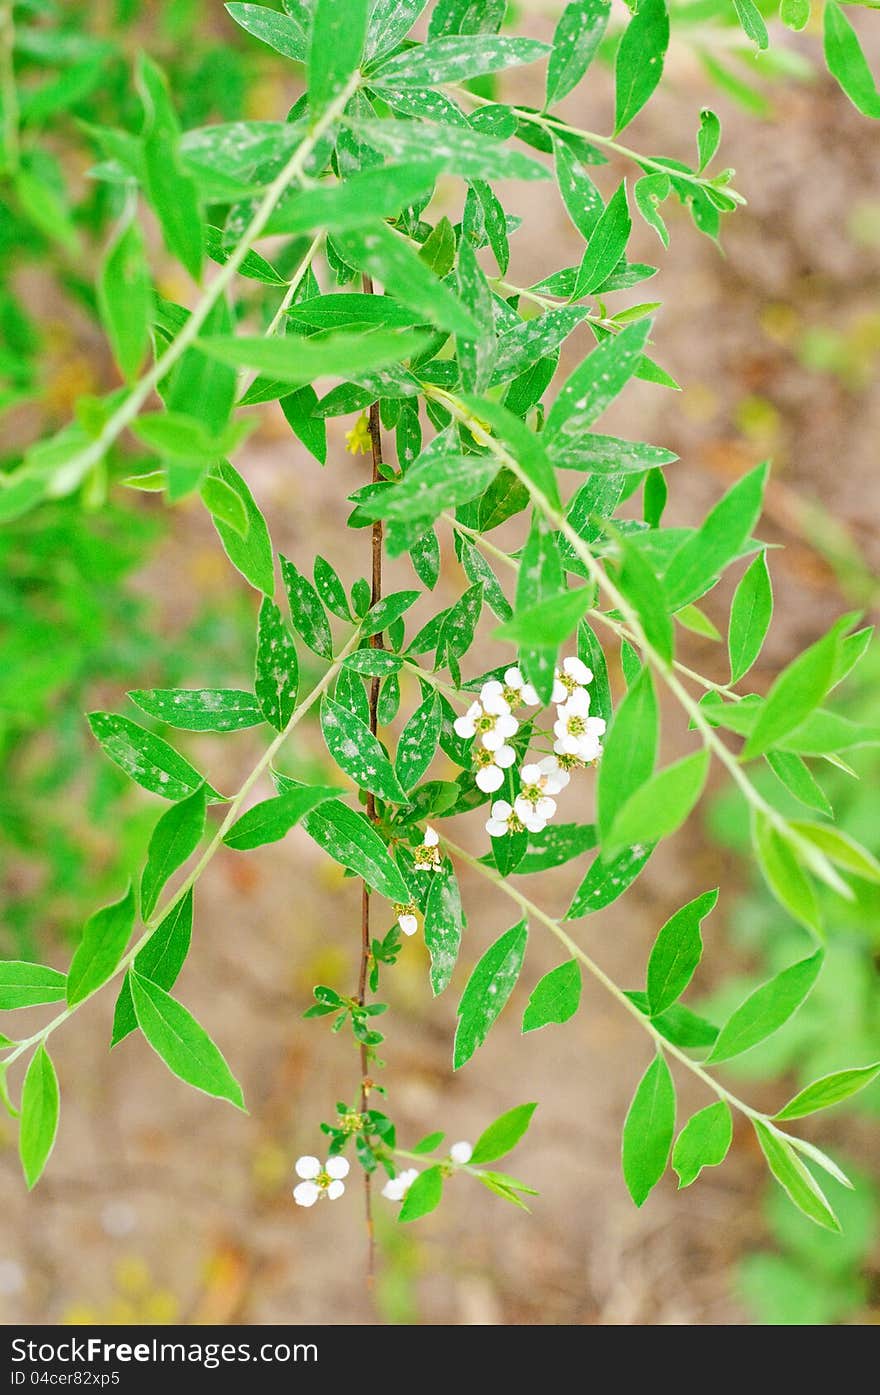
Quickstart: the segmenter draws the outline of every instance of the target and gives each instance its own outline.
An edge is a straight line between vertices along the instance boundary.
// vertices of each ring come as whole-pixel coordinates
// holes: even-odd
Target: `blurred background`
[[[248,1117],[188,1091],[135,1036],[108,1054],[113,993],[101,994],[56,1040],[63,1117],[54,1159],[31,1197],[20,1179],[12,1123],[0,1117],[0,1317],[7,1322],[368,1322],[359,1187],[315,1213],[291,1203],[293,1159],[322,1149],[318,1124],[357,1089],[351,1044],[302,1019],[315,981],[349,992],[356,974],[359,893],[298,829],[282,843],[247,855],[222,852],[198,888],[194,945],[179,994],[215,1035],[246,1090]],[[694,523],[732,480],[768,454],[775,464],[761,533],[771,544],[777,615],[753,680],[756,690],[846,608],[870,611],[878,596],[877,440],[880,436],[880,137],[819,67],[818,19],[756,63],[720,2],[691,8],[718,17],[709,58],[680,6],[664,84],[627,136],[636,149],[690,160],[700,107],[710,104],[724,121],[723,157],[750,204],[726,223],[720,250],[669,204],[670,251],[643,226],[629,255],[660,266],[652,283],[614,301],[661,299],[653,354],[683,386],[680,393],[634,383],[602,427],[676,450],[669,523]],[[880,1318],[878,1086],[814,1127],[861,1183],[854,1194],[833,1189],[843,1237],[812,1228],[769,1183],[751,1135],[738,1131],[728,1163],[679,1196],[668,1177],[638,1213],[619,1176],[619,1133],[631,1093],[647,1061],[644,1037],[592,986],[573,1022],[520,1039],[521,1010],[536,979],[556,961],[553,948],[534,935],[525,975],[483,1050],[453,1077],[450,1049],[458,991],[430,1000],[423,945],[409,941],[387,984],[389,1105],[405,1144],[435,1126],[472,1140],[497,1113],[525,1099],[542,1103],[512,1170],[542,1191],[528,1217],[460,1181],[433,1217],[398,1228],[393,1206],[378,1200],[381,1270],[374,1301],[384,1322],[578,1324],[870,1323]],[[249,685],[256,600],[229,565],[197,500],[172,511],[96,478],[81,498],[46,506],[0,532],[0,955],[65,965],[87,914],[118,891],[143,855],[159,802],[132,786],[92,743],[82,713],[95,707],[125,711],[127,688]],[[214,0],[105,0],[87,9],[30,0],[16,9],[29,162],[45,197],[31,210],[0,204],[0,404],[4,460],[69,419],[76,399],[118,383],[95,318],[92,278],[114,214],[106,186],[87,177],[95,155],[82,122],[138,127],[130,60],[142,45],[168,70],[185,127],[237,117],[279,119],[301,90],[298,69],[242,33]],[[804,950],[805,936],[764,893],[745,854],[744,809],[719,781],[685,832],[662,849],[624,900],[574,927],[582,942],[625,987],[639,983],[652,937],[671,912],[702,888],[722,885],[695,997],[716,1012]],[[856,904],[827,895],[828,967],[813,998],[779,1034],[729,1071],[757,1105],[775,1107],[800,1084],[829,1069],[880,1059],[879,897],[865,882]],[[303,566],[320,550],[350,582],[367,570],[367,535],[345,532],[346,495],[366,480],[367,462],[344,452],[345,418],[335,423],[325,472],[304,452],[273,405],[236,458],[282,550]],[[577,238],[554,200],[533,186],[511,186],[504,203],[525,222],[513,241],[510,279],[524,286],[576,258]],[[877,853],[879,756],[857,751],[858,782],[837,774],[825,784],[844,826]],[[222,789],[236,786],[260,747],[248,731],[233,738],[187,737],[180,743]],[[502,898],[464,878],[471,930],[458,980],[511,918]],[[599,63],[563,108],[576,125],[611,129],[612,72]],[[875,713],[880,660],[875,650],[846,689],[847,715]],[[549,39],[562,3],[519,0],[509,11],[522,32]],[[505,75],[497,90],[509,99],[540,105],[543,69]],[[723,678],[723,645],[689,635],[685,663]],[[303,730],[287,769],[328,774],[314,730]],[[154,264],[162,294],[185,300],[189,288],[157,248]],[[542,900],[562,909],[581,871],[550,873]],[[448,551],[439,589],[458,594],[462,574]],[[871,15],[859,28],[876,71],[880,55]],[[606,193],[631,169],[613,165],[597,176]],[[707,1102],[683,1080],[682,1109]],[[670,712],[670,755],[684,735]],[[440,211],[461,212],[441,187]],[[409,584],[404,560],[390,582]],[[707,607],[720,620],[727,595]],[[569,356],[588,351],[586,330]]]

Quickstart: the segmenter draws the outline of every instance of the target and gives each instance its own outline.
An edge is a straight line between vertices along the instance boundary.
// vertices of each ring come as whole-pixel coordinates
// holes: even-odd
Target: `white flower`
[[[412,903],[394,903],[394,911],[398,925],[403,934],[410,936],[416,933],[418,926],[416,914],[416,906]]]
[[[513,832],[518,832],[525,828],[532,832],[540,832],[545,825],[543,821],[532,817],[530,809],[527,810],[528,818],[522,818],[507,800],[499,800],[492,805],[491,816],[485,824],[486,831],[493,837],[501,837]]]
[[[350,1164],[345,1158],[337,1156],[329,1158],[323,1167],[318,1158],[311,1155],[303,1155],[296,1161],[295,1170],[298,1176],[304,1179],[293,1190],[294,1201],[300,1206],[309,1207],[322,1198],[333,1200],[338,1199],[346,1191],[343,1180],[350,1172]]]
[[[545,787],[545,793],[552,794],[559,792],[569,784],[571,778],[569,769],[563,766],[556,755],[551,755],[542,758],[537,764],[543,778],[547,777],[548,783]],[[555,789],[550,787],[550,781],[555,785]]]
[[[464,739],[478,736],[483,747],[491,751],[499,750],[509,736],[513,736],[519,728],[519,722],[511,715],[509,705],[501,695],[501,684],[493,681],[483,685],[480,700],[473,702],[464,715],[456,719],[453,725],[457,735]]]
[[[503,696],[511,708],[518,705],[541,706],[539,695],[532,684],[525,682],[519,667],[512,667],[505,670]]]
[[[496,751],[490,751],[483,747],[477,747],[474,754],[477,767],[476,784],[483,792],[491,793],[500,788],[504,778],[503,771],[511,766],[516,761],[516,753],[513,747],[503,743]]]
[[[479,701],[474,701],[465,714],[455,719],[453,727],[457,735],[463,739],[473,738],[476,734],[477,728],[477,722],[483,714],[483,710]]]
[[[396,1177],[388,1179],[381,1191],[381,1195],[391,1201],[401,1201],[419,1174],[419,1170],[415,1168],[409,1168],[398,1173]]]
[[[543,771],[539,764],[528,764],[523,767],[521,773],[521,789],[514,806],[516,814],[526,828],[539,822],[543,828],[556,811],[556,802],[550,795],[557,793],[563,786],[551,773]]]
[[[599,738],[605,731],[605,719],[588,717],[589,695],[584,688],[577,688],[564,704],[557,708],[557,720],[554,724],[554,733],[557,739],[554,743],[554,749],[558,754],[575,756],[584,761],[592,761],[599,755],[601,747]]]
[[[584,687],[592,681],[593,677],[592,671],[578,657],[568,657],[563,660],[561,669],[556,669],[552,694],[552,701],[557,704],[563,702],[574,693],[580,687]]]
[[[440,871],[442,864],[442,859],[439,848],[439,835],[429,824],[426,828],[421,846],[416,849],[414,865],[415,870],[421,870]]]
[[[473,1148],[469,1141],[459,1141],[451,1146],[450,1151],[450,1157],[453,1162],[459,1165],[464,1165],[469,1162],[473,1154]]]

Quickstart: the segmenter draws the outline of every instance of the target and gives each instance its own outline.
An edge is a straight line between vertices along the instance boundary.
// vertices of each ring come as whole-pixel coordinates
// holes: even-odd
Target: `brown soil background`
[[[25,1198],[8,1130],[0,1158],[4,1272],[19,1275],[1,1302],[4,1322],[88,1319],[211,1322],[369,1322],[359,1187],[338,1203],[303,1212],[289,1198],[295,1156],[321,1148],[317,1124],[355,1090],[356,1067],[350,1043],[301,1018],[317,979],[345,988],[354,982],[359,895],[300,833],[260,853],[220,855],[199,887],[193,951],[179,984],[180,995],[214,1033],[246,1089],[248,1117],[187,1091],[136,1039],[107,1054],[113,995],[108,992],[66,1026],[57,1054],[65,1101],[56,1155],[36,1194]],[[672,246],[665,254],[650,229],[639,230],[633,251],[662,270],[628,300],[663,299],[655,330],[656,357],[685,385],[682,395],[633,384],[602,427],[678,450],[668,522],[694,522],[732,479],[768,452],[776,465],[763,535],[787,548],[773,557],[778,618],[754,681],[761,686],[844,605],[831,573],[804,540],[801,500],[842,520],[874,565],[878,557],[876,459],[880,397],[871,369],[880,260],[877,132],[827,79],[777,89],[771,121],[748,118],[715,92],[686,49],[677,46],[664,88],[627,135],[636,148],[689,158],[700,105],[713,105],[726,123],[722,151],[750,205],[726,224],[723,256],[668,204]],[[441,1211],[415,1228],[395,1228],[392,1207],[377,1201],[383,1263],[376,1298],[384,1320],[432,1323],[731,1324],[746,1320],[731,1294],[730,1268],[765,1235],[759,1204],[765,1173],[748,1136],[739,1131],[728,1163],[681,1196],[667,1178],[640,1213],[630,1205],[619,1171],[619,1134],[627,1102],[648,1058],[645,1039],[591,984],[577,1019],[522,1040],[517,1029],[528,990],[559,957],[535,927],[522,984],[486,1045],[459,1075],[450,1066],[456,1000],[468,968],[511,919],[509,905],[468,876],[462,879],[470,923],[456,985],[437,1002],[427,994],[424,948],[411,942],[390,977],[386,1084],[404,1142],[436,1127],[472,1140],[495,1114],[524,1099],[541,1101],[533,1128],[510,1166],[542,1191],[529,1217],[462,1182],[450,1188]],[[345,495],[364,480],[365,463],[341,452],[341,426],[323,474],[271,414],[240,456],[240,466],[267,514],[277,547],[302,563],[318,548],[350,579],[366,570],[367,535],[344,532]],[[637,984],[653,934],[670,912],[698,890],[721,882],[722,899],[709,940],[707,985],[732,956],[723,945],[723,917],[741,882],[741,868],[706,840],[697,817],[651,864],[625,900],[574,928],[581,941],[623,985]],[[203,596],[235,585],[200,512],[184,509],[140,585],[162,594],[168,632],[178,630]],[[513,186],[509,206],[527,219],[514,241],[510,279],[522,285],[577,256],[577,240],[548,188]],[[868,368],[849,382],[805,369],[797,356],[805,334],[820,326],[864,338]],[[612,106],[610,76],[598,69],[566,108],[576,124],[607,130]],[[245,735],[192,748],[231,789],[257,748]],[[868,1161],[866,1133],[831,1118],[822,1136]],[[562,909],[577,873],[563,868],[538,894],[548,907]],[[695,639],[685,645],[685,661],[721,675],[714,645]],[[538,79],[526,73],[505,80],[504,92],[536,103]],[[447,547],[441,590],[454,595],[462,577]],[[685,745],[682,723],[669,712],[669,753]],[[781,1099],[785,1083],[751,1089],[760,1103]],[[628,169],[621,165],[598,175],[606,194]],[[681,1080],[681,1109],[707,1102]],[[95,703],[120,706],[122,694],[99,690]],[[549,21],[533,17],[528,31],[549,37]],[[407,567],[392,568],[388,585],[407,584]]]

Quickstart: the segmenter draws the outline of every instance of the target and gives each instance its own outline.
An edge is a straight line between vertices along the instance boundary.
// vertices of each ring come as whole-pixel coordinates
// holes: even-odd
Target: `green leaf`
[[[171,875],[188,859],[198,846],[204,833],[207,805],[206,789],[201,785],[192,795],[173,805],[161,816],[151,836],[146,864],[141,883],[141,915],[145,922],[151,917],[163,888]]]
[[[518,418],[500,403],[486,399],[465,396],[462,400],[479,420],[488,424],[514,457],[522,474],[526,476],[529,485],[534,487],[553,508],[561,509],[561,501],[553,467],[546,454],[543,441]],[[481,532],[494,525],[481,519]]]
[[[395,48],[409,33],[419,16],[427,6],[428,0],[373,0],[369,21],[367,48],[368,57],[383,53]]]
[[[431,1153],[443,1142],[446,1134],[441,1131],[436,1131],[427,1135],[412,1146],[412,1153],[421,1155]]]
[[[614,857],[626,848],[638,844],[655,843],[675,832],[687,818],[699,799],[705,784],[710,760],[709,750],[704,748],[647,778],[627,799],[615,814],[610,831],[602,841],[606,857]]]
[[[266,523],[245,481],[228,462],[221,462],[216,468],[217,477],[237,494],[243,505],[247,519],[247,532],[243,535],[216,516],[212,517],[214,525],[229,560],[253,587],[270,597],[274,590],[274,564],[272,546]]]
[[[57,1133],[60,1103],[58,1082],[54,1067],[42,1042],[32,1057],[24,1080],[21,1103],[19,1152],[24,1175],[29,1190],[35,1186],[53,1149]]]
[[[658,1052],[636,1089],[623,1128],[622,1159],[624,1179],[635,1205],[640,1208],[665,1171],[674,1134],[676,1101],[673,1081],[662,1052]]]
[[[321,704],[321,728],[328,751],[335,762],[358,786],[395,803],[406,804],[407,797],[396,776],[392,765],[383,747],[367,725],[357,716],[325,694]]]
[[[340,618],[350,623],[352,618],[344,586],[332,565],[323,556],[317,555],[314,564],[314,579],[318,596],[324,606]]]
[[[152,61],[142,54],[138,60],[138,82],[144,102],[146,124],[142,144],[146,192],[158,218],[166,247],[183,265],[196,281],[200,278],[204,254],[204,237],[196,182],[184,169],[179,150],[179,129],[164,76]]]
[[[130,383],[137,375],[149,348],[149,330],[152,313],[152,287],[141,234],[137,223],[128,223],[110,248],[102,266],[97,289],[99,310],[116,361],[125,380]]]
[[[552,354],[559,346],[587,317],[587,308],[580,306],[563,306],[556,309],[551,309],[533,319],[521,321],[502,333],[498,341],[494,372],[491,378],[492,387],[507,382],[526,371],[540,359]]]
[[[135,900],[133,888],[130,884],[126,895],[117,902],[99,910],[87,920],[69,969],[67,981],[67,1006],[73,1006],[87,998],[112,976],[124,954],[132,931],[135,915]]]
[[[748,38],[754,42],[759,51],[766,50],[769,46],[769,37],[766,25],[762,15],[753,0],[733,0],[734,8],[741,27]]]
[[[549,824],[542,832],[530,834],[527,851],[517,868],[519,874],[531,873],[562,865],[597,845],[596,828],[592,825],[573,824]]]
[[[847,871],[876,884],[880,883],[880,863],[869,852],[842,830],[823,824],[794,819],[789,826],[801,839],[805,839],[835,864]]]
[[[511,995],[521,971],[527,940],[527,923],[523,921],[505,933],[484,953],[471,974],[459,1004],[453,1055],[453,1069],[458,1069],[467,1062],[484,1042],[489,1031]]]
[[[358,124],[358,131],[365,141],[392,161],[423,160],[428,150],[432,164],[463,178],[544,180],[550,177],[550,173],[543,165],[497,139],[476,130],[420,121],[386,119],[373,121],[361,120]]]
[[[702,173],[705,168],[711,161],[717,151],[721,138],[721,123],[715,112],[708,108],[703,108],[700,114],[700,127],[697,138],[699,159],[698,172]]]
[[[430,150],[422,149],[418,158],[386,167],[369,168],[349,174],[342,183],[319,185],[289,194],[275,208],[264,231],[269,234],[303,234],[326,230],[337,236],[349,231],[367,228],[386,218],[397,217],[403,211],[432,193],[440,165],[431,159]],[[377,297],[377,310],[366,313],[360,322],[349,318],[336,321],[336,327],[358,323],[373,323],[399,327],[424,322],[410,315],[406,318],[381,311],[383,298]],[[363,296],[322,296],[323,306],[309,308],[309,299],[288,312],[295,321],[313,323],[307,316],[315,311],[324,312],[332,300],[367,299]],[[335,309],[340,316],[346,307],[342,304]]]
[[[591,715],[602,718],[610,725],[613,711],[606,659],[601,644],[586,620],[578,626],[578,656],[591,670],[593,677],[590,687],[591,698],[590,709]]]
[[[773,1116],[775,1120],[788,1120],[804,1117],[846,1100],[872,1082],[880,1072],[880,1062],[861,1068],[852,1068],[828,1074],[799,1091],[786,1105]]]
[[[237,850],[248,850],[281,840],[312,809],[341,793],[337,788],[321,786],[298,786],[275,797],[261,801],[243,814],[226,833],[223,839],[224,845]]]
[[[828,633],[793,660],[778,676],[774,682],[743,749],[742,758],[748,760],[764,753],[801,725],[821,702],[833,681],[842,628],[849,628],[849,617],[843,617]]]
[[[701,959],[703,946],[700,931],[701,922],[716,906],[719,891],[715,889],[692,900],[673,915],[660,930],[650,955],[647,971],[647,992],[650,1015],[655,1015],[663,1012],[679,998],[688,985]]]
[[[664,587],[669,608],[674,611],[699,598],[713,583],[726,566],[738,556],[748,540],[761,512],[764,489],[769,467],[765,461],[737,482],[710,512],[701,526],[673,555],[664,578]]]
[[[156,983],[132,970],[127,977],[138,1025],[152,1048],[174,1075],[196,1089],[214,1097],[226,1099],[239,1109],[245,1109],[241,1088],[233,1076],[222,1054],[205,1031],[185,1008]]]
[[[617,815],[629,798],[651,775],[654,767],[659,727],[658,707],[650,672],[646,667],[641,672],[618,707],[604,744],[603,757],[599,767],[598,788],[598,825],[603,845],[608,838]]]
[[[625,180],[623,181],[609,202],[594,226],[576,278],[575,287],[570,299],[577,300],[592,293],[605,282],[618,263],[627,246],[632,226],[627,200]]]
[[[696,1113],[683,1128],[675,1143],[672,1156],[672,1165],[679,1178],[679,1189],[685,1188],[696,1181],[704,1167],[721,1165],[728,1152],[733,1138],[733,1126],[730,1108],[725,1101],[719,1100]]]
[[[786,1137],[756,1118],[753,1122],[758,1140],[771,1172],[797,1208],[812,1220],[824,1228],[834,1231],[840,1231],[839,1223],[821,1189]]]
[[[432,873],[424,914],[424,930],[425,942],[431,957],[430,979],[433,993],[436,997],[448,986],[457,961],[464,922],[460,893],[457,880],[451,865],[446,865],[438,873]]]
[[[24,961],[0,961],[0,1012],[65,1000],[66,995],[66,975],[50,967]]]
[[[392,902],[407,904],[411,899],[408,887],[381,837],[365,817],[340,801],[333,799],[323,803],[303,818],[303,826],[311,838],[336,861],[363,878],[371,888]],[[281,777],[276,777],[276,783],[282,794],[295,785]]]
[[[810,992],[822,967],[824,955],[821,950],[783,970],[751,993],[722,1027],[717,1040],[707,1059],[707,1064],[728,1060],[748,1050],[774,1033],[796,1012]]]
[[[563,441],[583,435],[622,390],[638,367],[651,327],[649,319],[626,326],[619,334],[601,341],[566,381],[551,408],[542,435],[545,449],[565,449]]]
[[[568,638],[592,603],[593,591],[591,587],[581,587],[574,590],[564,591],[549,599],[519,611],[510,621],[495,629],[493,638],[517,644],[545,646],[558,645]]]
[[[135,957],[134,967],[137,972],[168,990],[172,988],[186,959],[191,943],[193,916],[193,892],[191,887],[174,905]],[[137,1028],[129,981],[126,975],[119,993],[115,1008],[111,1047],[117,1044]]]
[[[320,464],[326,464],[327,452],[327,439],[326,422],[314,414],[314,409],[319,401],[314,389],[309,385],[279,398],[279,404],[289,425],[299,439]]]
[[[369,72],[370,84],[382,87],[434,87],[457,82],[537,61],[550,51],[550,46],[534,40],[513,37],[448,35],[396,53]]]
[[[573,959],[558,966],[543,976],[532,991],[523,1017],[522,1030],[524,1034],[552,1023],[562,1024],[567,1021],[576,1013],[580,1003],[582,980],[580,965]]]
[[[565,142],[553,133],[553,150],[556,176],[561,196],[567,212],[574,226],[584,239],[588,241],[604,210],[604,202],[598,189]],[[574,289],[577,273],[573,272],[571,284],[565,288],[569,294]]]
[[[590,65],[606,30],[610,11],[610,0],[570,0],[557,24],[553,39],[553,46],[548,65],[545,108],[548,108],[572,91],[580,82]]]
[[[436,693],[432,693],[415,711],[405,725],[398,740],[395,764],[395,772],[402,789],[408,793],[418,783],[429,767],[437,751],[442,724],[442,710]]]
[[[615,66],[616,99],[615,136],[623,130],[647,102],[660,81],[665,55],[669,40],[669,20],[665,0],[639,0],[638,6],[623,35],[617,50]]]
[[[140,709],[158,720],[178,729],[198,731],[231,731],[249,728],[260,724],[265,720],[253,694],[239,690],[225,689],[152,689],[129,691],[127,695]]]
[[[197,341],[204,353],[234,367],[255,369],[278,382],[300,387],[324,376],[350,378],[397,364],[417,353],[426,343],[426,336],[410,330],[377,329],[368,333],[339,331],[309,338],[297,335],[264,337],[238,336],[215,336]]]
[[[807,807],[829,816],[833,816],[833,809],[824,792],[801,757],[793,753],[779,750],[768,752],[765,757],[769,766],[786,789],[798,800]]]
[[[248,529],[248,518],[244,506],[237,493],[222,480],[214,476],[208,476],[203,482],[199,491],[201,499],[209,513],[242,538],[246,538]]]
[[[787,909],[794,918],[817,934],[821,934],[822,924],[820,911],[812,885],[801,867],[789,842],[782,837],[766,815],[757,809],[753,816],[753,842],[759,866],[769,888],[781,905]]]
[[[405,305],[423,315],[426,322],[455,334],[472,338],[480,336],[480,327],[469,311],[445,284],[438,280],[414,250],[385,224],[378,223],[366,231],[350,231],[338,239],[340,250],[350,264],[380,281],[388,291]],[[414,348],[399,356],[406,357],[419,350]],[[353,336],[355,342],[365,336]]]
[[[442,1197],[443,1185],[443,1173],[439,1164],[429,1168],[415,1178],[405,1195],[398,1216],[398,1222],[405,1223],[418,1219],[436,1209]]]
[[[486,1128],[476,1142],[470,1162],[470,1166],[480,1166],[498,1159],[512,1151],[527,1131],[537,1106],[536,1101],[519,1105],[501,1115]]]
[[[616,900],[636,879],[653,851],[654,845],[639,845],[626,850],[615,858],[607,861],[597,856],[576,892],[565,918],[576,919],[604,908]]]
[[[765,552],[761,552],[753,561],[738,584],[731,607],[728,640],[732,684],[738,682],[751,667],[759,655],[772,617],[773,603],[771,584]]]
[[[417,519],[427,526],[443,512],[480,495],[499,471],[499,462],[491,456],[453,454],[446,443],[444,448],[427,448],[400,480],[359,504],[366,516],[404,522]]]
[[[298,62],[306,62],[309,50],[309,30],[307,22],[308,12],[295,8],[292,13],[281,14],[263,5],[240,3],[228,3],[225,7],[232,19],[246,31],[282,55]]]
[[[617,577],[619,588],[636,613],[646,640],[667,665],[671,663],[674,650],[674,634],[663,587],[642,551],[631,543],[626,536],[612,525],[608,525],[608,531],[616,538],[623,562]]]
[[[314,123],[340,94],[359,65],[364,51],[370,0],[315,0],[308,64],[309,119]]]
[[[305,576],[299,572],[294,563],[279,554],[283,582],[288,598],[293,628],[310,648],[321,657],[328,660],[332,658],[332,637],[329,624],[318,593]]]
[[[298,660],[295,645],[286,626],[278,606],[265,596],[260,606],[255,671],[255,694],[264,718],[279,732],[286,728],[295,710],[298,685]]]
[[[401,656],[382,649],[368,647],[356,651],[345,658],[344,667],[356,673],[374,677],[385,677],[399,672],[403,664]]]
[[[828,68],[850,100],[862,114],[880,120],[880,93],[861,48],[857,34],[841,8],[834,0],[827,0],[824,11],[824,53]]]
[[[637,208],[645,221],[657,234],[664,247],[669,246],[669,233],[658,207],[669,195],[671,188],[669,177],[661,172],[641,177],[634,186],[634,196]]]
[[[780,9],[780,18],[787,27],[795,31],[799,31],[805,28],[810,19],[811,7],[811,0],[781,0]]]

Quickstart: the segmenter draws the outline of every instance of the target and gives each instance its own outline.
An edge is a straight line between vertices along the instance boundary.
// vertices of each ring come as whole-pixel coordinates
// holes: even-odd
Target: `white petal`
[[[485,693],[485,688],[481,694],[481,701],[483,709],[486,713],[499,716],[510,714],[510,706],[501,694],[499,683],[499,692]]]
[[[315,1204],[319,1197],[320,1193],[320,1189],[314,1181],[307,1180],[298,1184],[293,1190],[293,1194],[296,1204],[305,1207],[309,1207]]]
[[[334,1179],[342,1179],[349,1175],[350,1169],[350,1164],[348,1160],[341,1156],[333,1156],[327,1160],[325,1170],[330,1177]]]
[[[583,760],[587,762],[594,760],[598,756],[600,749],[600,744],[597,739],[588,735],[586,735],[580,738],[576,754]]]
[[[524,823],[534,816],[534,809],[530,802],[521,796],[515,800],[514,810],[518,818]]]
[[[516,761],[516,752],[513,747],[505,744],[500,747],[494,754],[494,764],[504,769],[508,768]]]
[[[546,821],[537,817],[533,816],[528,819],[522,820],[527,830],[532,833],[540,833],[546,828]]]
[[[397,918],[400,931],[407,936],[411,936],[415,934],[418,928],[418,924],[416,916],[412,914],[404,914]]]
[[[590,700],[590,696],[586,689],[577,687],[570,697],[566,705],[567,715],[572,715],[585,717],[589,710]]]
[[[533,706],[537,706],[541,705],[541,700],[534,686],[530,684],[524,684],[520,693],[521,701],[526,705]]]
[[[453,724],[454,731],[460,738],[465,739],[472,738],[477,730],[474,722],[469,716],[465,715],[456,718]]]
[[[564,718],[560,718],[554,723],[553,730],[556,736],[561,740],[567,736],[567,726]]]
[[[542,787],[547,795],[553,796],[559,793],[565,786],[568,782],[568,777],[563,778],[562,772],[544,776],[542,780]]]
[[[423,840],[424,845],[430,847],[437,846],[439,842],[439,834],[429,824],[426,828]]]
[[[539,765],[535,764],[527,764],[522,767],[521,774],[522,783],[527,785],[539,783],[542,776],[542,772]]]
[[[537,816],[546,820],[551,819],[556,812],[557,807],[555,801],[550,798],[545,797],[538,800],[535,810]]]
[[[400,1175],[400,1179],[404,1186],[404,1191],[408,1189],[419,1175],[419,1169],[412,1167],[402,1171]]]
[[[506,737],[515,735],[519,728],[519,723],[517,719],[508,712],[508,714],[499,716],[496,723],[496,730]]]
[[[453,1161],[460,1165],[468,1164],[473,1154],[473,1146],[467,1141],[459,1141],[451,1146],[450,1151],[450,1156]]]
[[[512,807],[510,803],[505,800],[500,800],[493,803],[491,811],[492,817],[495,819],[506,822],[512,812]]]
[[[342,1196],[345,1190],[345,1186],[343,1182],[339,1180],[334,1180],[328,1186],[326,1190],[326,1194],[330,1200],[335,1200]]]
[[[480,700],[484,707],[486,698],[499,697],[503,695],[503,685],[499,680],[493,679],[484,683],[480,691]]]
[[[387,1199],[396,1202],[402,1200],[405,1188],[402,1184],[402,1178],[400,1176],[387,1180],[381,1191],[381,1195]]]
[[[295,1170],[297,1175],[302,1178],[310,1180],[316,1178],[319,1174],[321,1170],[321,1165],[319,1159],[311,1155],[303,1155],[295,1162]]]
[[[587,733],[598,737],[605,733],[607,724],[604,718],[596,717],[588,717],[586,721]]]
[[[485,793],[491,793],[500,788],[504,781],[503,771],[495,764],[479,768],[475,780],[477,787]]]
[[[491,751],[496,751],[504,744],[505,734],[496,728],[481,734],[481,743],[484,748]],[[498,718],[499,726],[502,719]]]
[[[493,838],[505,836],[509,832],[507,822],[491,818],[485,823],[485,828],[488,834]]]
[[[523,687],[523,677],[521,672],[518,667],[510,667],[505,672],[504,676],[505,684],[509,687],[519,690]]]
[[[551,695],[551,701],[556,704],[563,703],[568,695],[568,691],[559,679],[554,679],[554,683]]]
[[[563,660],[563,668],[566,673],[578,683],[584,685],[589,684],[593,679],[593,673],[582,660],[576,657],[569,657]]]

